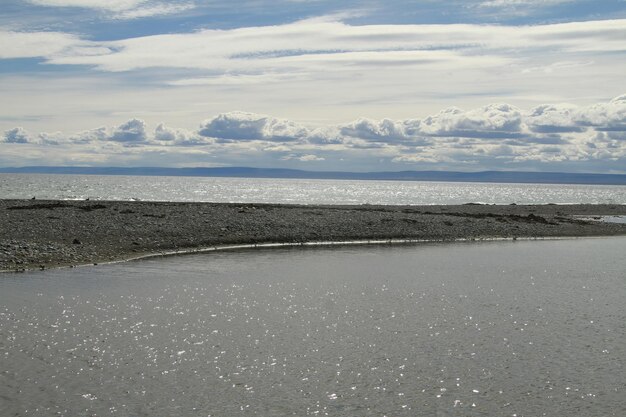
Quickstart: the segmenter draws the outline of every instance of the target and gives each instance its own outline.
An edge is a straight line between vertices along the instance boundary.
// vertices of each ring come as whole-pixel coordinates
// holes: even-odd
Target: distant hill
[[[472,172],[434,171],[361,172],[321,171],[309,171],[290,169],[268,168],[232,167],[204,168],[200,167],[194,168],[126,167],[59,167],[33,166],[29,167],[0,168],[0,173],[72,174],[87,175],[120,175],[226,177],[271,178],[326,179],[368,180],[438,181],[453,182],[490,182],[515,183],[584,184],[626,185],[626,174],[598,174],[576,173],[539,172],[494,171]]]

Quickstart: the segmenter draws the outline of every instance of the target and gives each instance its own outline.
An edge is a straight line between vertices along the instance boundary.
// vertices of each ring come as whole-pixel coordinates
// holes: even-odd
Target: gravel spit
[[[88,201],[0,200],[0,271],[18,271],[100,263],[130,259],[145,255],[237,244],[286,243],[394,239],[418,239],[441,241],[466,239],[564,237],[626,235],[626,224],[582,220],[576,216],[626,215],[626,205],[486,205],[472,204],[452,206],[376,206],[372,205],[340,206],[249,204]]]

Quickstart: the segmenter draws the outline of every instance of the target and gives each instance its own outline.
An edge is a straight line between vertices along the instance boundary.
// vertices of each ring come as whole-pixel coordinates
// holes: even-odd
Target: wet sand
[[[238,244],[325,242],[364,240],[422,240],[445,241],[465,239],[570,237],[626,235],[626,224],[606,223],[581,219],[576,216],[626,215],[626,205],[478,205],[472,204],[456,206],[328,206],[298,205],[85,201],[0,200],[0,271],[16,271],[120,261],[146,255]]]

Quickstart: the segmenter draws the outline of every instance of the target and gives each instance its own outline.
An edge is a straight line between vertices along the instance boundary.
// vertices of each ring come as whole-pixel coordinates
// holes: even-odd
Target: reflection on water
[[[142,416],[320,415],[341,416],[564,416],[568,415],[623,416],[626,412],[624,359],[626,352],[625,269],[625,237],[559,241],[428,244],[412,246],[261,250],[186,256],[88,268],[4,275],[0,281],[0,416],[93,415]]]

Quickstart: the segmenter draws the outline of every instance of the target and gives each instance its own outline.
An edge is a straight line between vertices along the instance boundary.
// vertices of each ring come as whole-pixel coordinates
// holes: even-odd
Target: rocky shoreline
[[[568,237],[626,235],[626,224],[608,223],[582,219],[577,216],[626,215],[626,205],[482,205],[472,204],[456,206],[336,206],[152,202],[0,200],[0,271],[17,271],[89,264],[124,260],[152,254],[238,244],[328,242],[384,239],[445,241],[463,239]]]

